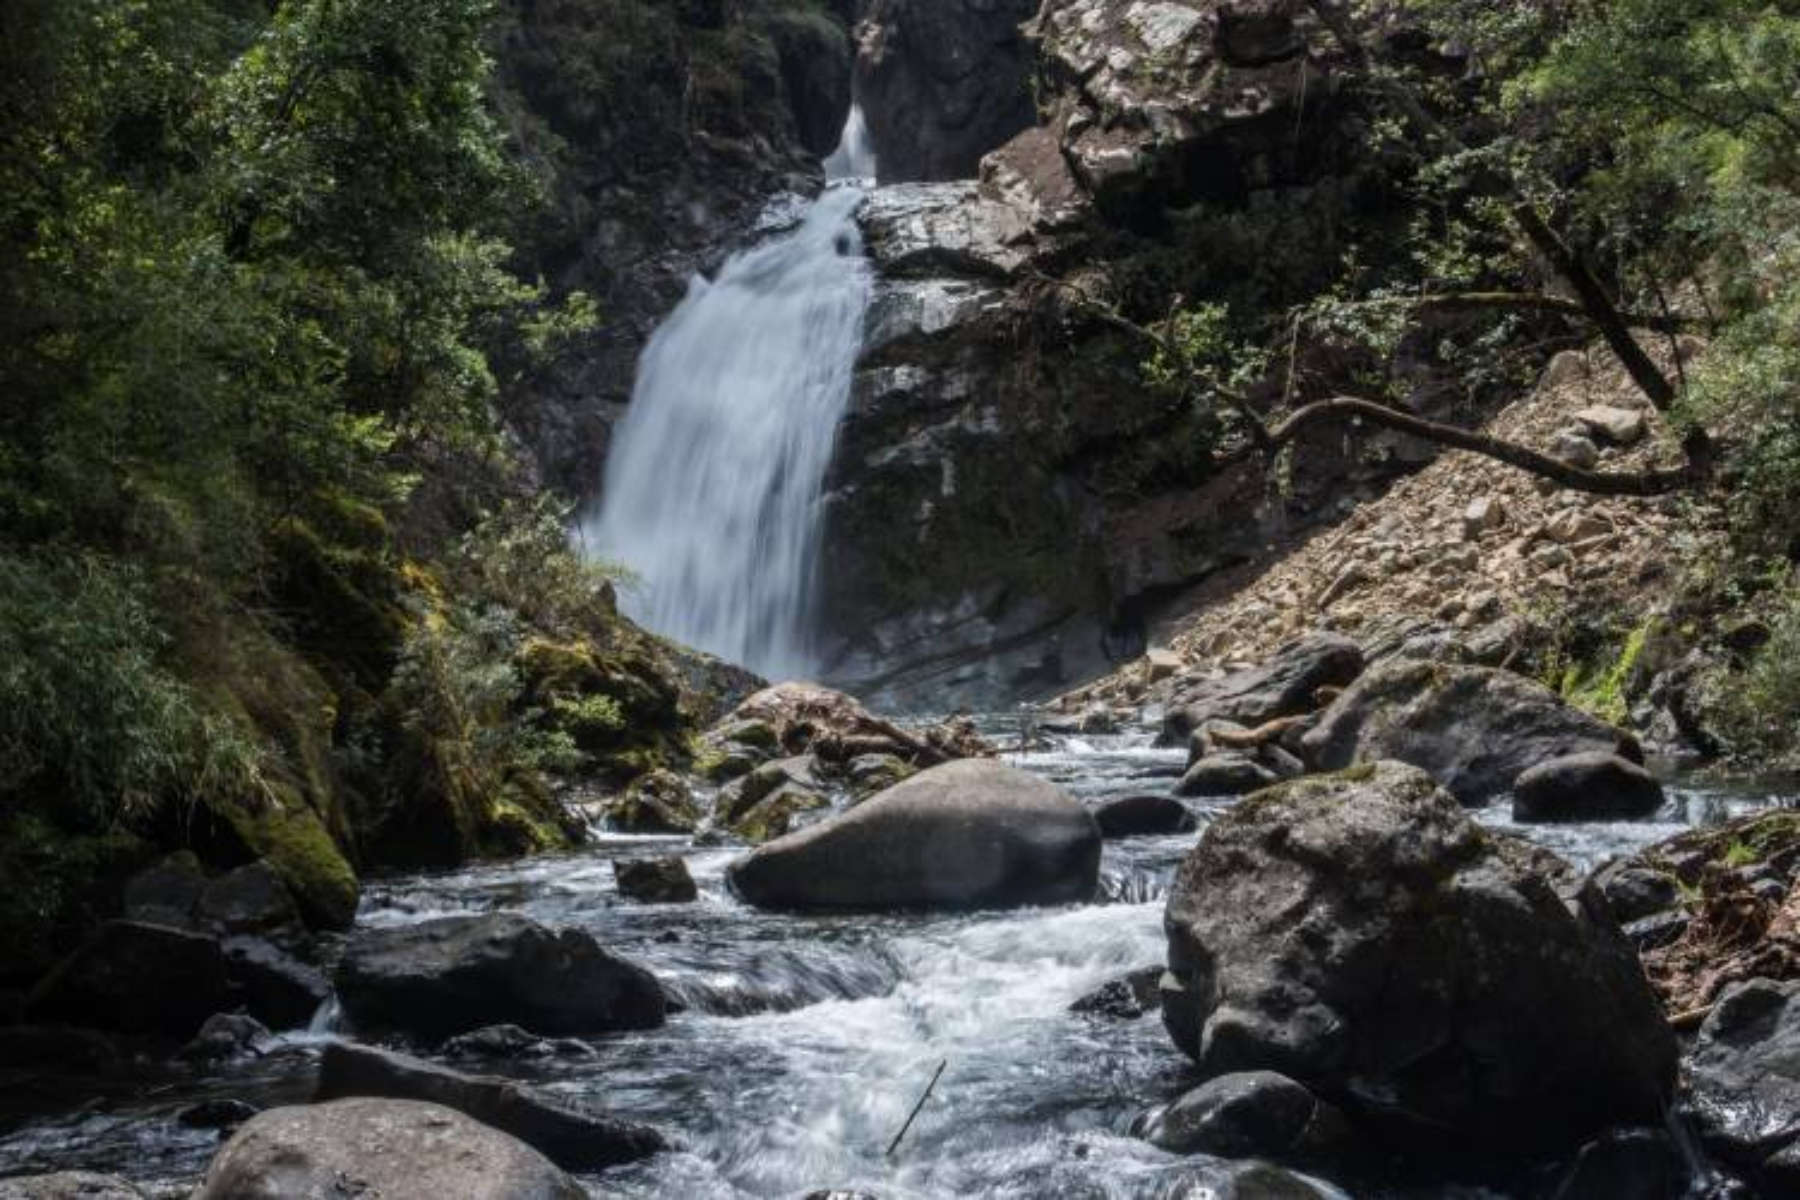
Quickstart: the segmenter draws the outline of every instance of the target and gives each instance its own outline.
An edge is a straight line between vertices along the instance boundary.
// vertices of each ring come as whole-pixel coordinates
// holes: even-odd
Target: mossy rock
[[[358,876],[319,816],[301,800],[289,796],[257,812],[247,805],[222,814],[252,858],[263,858],[289,888],[309,925],[334,929],[348,928],[354,919],[360,895]]]
[[[830,803],[824,796],[789,780],[753,804],[727,827],[732,833],[753,845],[759,845],[792,832],[795,817],[831,808]]]
[[[23,987],[35,981],[104,920],[117,914],[126,880],[158,859],[159,849],[148,840],[121,828],[98,832],[69,830],[49,817],[28,809],[16,809],[0,817],[0,903],[0,927],[6,931],[0,960],[0,987]]]
[[[297,516],[276,523],[268,539],[276,567],[271,583],[272,599],[293,630],[300,646],[340,687],[348,680],[371,692],[379,692],[393,672],[407,633],[408,619],[402,603],[400,577],[382,550],[363,545],[345,545],[333,542]]]
[[[700,815],[691,791],[679,776],[669,770],[653,770],[632,784],[623,795],[608,805],[605,812],[609,824],[618,831],[643,834],[678,834],[694,832],[700,826]]]

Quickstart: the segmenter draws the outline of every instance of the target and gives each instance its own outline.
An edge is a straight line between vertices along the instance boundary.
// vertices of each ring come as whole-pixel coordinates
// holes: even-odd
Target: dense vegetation
[[[509,269],[508,233],[540,198],[493,117],[486,0],[22,0],[0,17],[0,506],[0,842],[9,929],[31,932],[0,978],[27,978],[67,933],[109,903],[119,875],[170,849],[187,848],[216,863],[265,856],[282,871],[314,922],[347,923],[362,866],[438,863],[565,844],[576,832],[551,794],[558,782],[599,774],[621,779],[683,752],[688,721],[666,650],[616,617],[610,579],[569,556],[555,505],[530,499],[494,412],[494,360],[528,363],[595,319],[579,292],[552,303]]]

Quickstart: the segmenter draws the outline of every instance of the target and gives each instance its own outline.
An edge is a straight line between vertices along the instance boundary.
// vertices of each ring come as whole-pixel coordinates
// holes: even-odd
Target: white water
[[[860,345],[872,279],[854,217],[863,195],[859,183],[875,171],[860,113],[853,109],[840,147],[827,162],[829,175],[849,181],[827,188],[795,228],[730,259],[712,281],[696,276],[682,302],[654,335],[641,359],[631,403],[609,453],[602,507],[582,528],[584,549],[630,568],[641,580],[624,598],[629,613],[655,631],[775,678],[803,676],[812,671],[811,604],[819,567],[822,488]]]

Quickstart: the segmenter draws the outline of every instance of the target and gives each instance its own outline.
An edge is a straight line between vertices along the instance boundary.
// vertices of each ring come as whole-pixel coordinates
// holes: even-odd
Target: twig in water
[[[947,1059],[940,1062],[926,1087],[909,1114],[905,1122],[887,1149],[886,1156],[892,1158],[928,1099],[947,1066]]]

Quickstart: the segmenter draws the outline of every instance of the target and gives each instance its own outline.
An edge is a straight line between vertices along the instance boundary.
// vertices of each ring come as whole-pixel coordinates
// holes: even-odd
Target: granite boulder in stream
[[[1658,1122],[1674,1087],[1676,1046],[1636,959],[1599,896],[1550,853],[1480,829],[1427,774],[1386,761],[1348,773],[1277,786],[1248,799],[1210,826],[1179,871],[1165,911],[1169,969],[1162,981],[1163,1015],[1171,1035],[1208,1075],[1261,1070],[1281,1072],[1337,1106],[1377,1139],[1418,1157],[1518,1156],[1566,1149],[1610,1125]]]
[[[964,760],[941,765],[909,778],[852,809],[764,845],[731,865],[728,880],[741,899],[760,907],[797,910],[974,909],[1086,901],[1093,897],[1098,878],[1102,836],[1094,819],[1081,804],[1053,783],[1021,770],[990,760]]]
[[[447,1037],[489,1025],[512,1023],[544,1035],[573,1035],[659,1027],[669,1006],[661,985],[648,970],[603,948],[587,933],[571,929],[553,931],[515,913],[440,918],[410,925],[361,929],[353,938],[337,971],[336,984],[345,1012],[359,1026],[400,1030],[428,1037]]]

